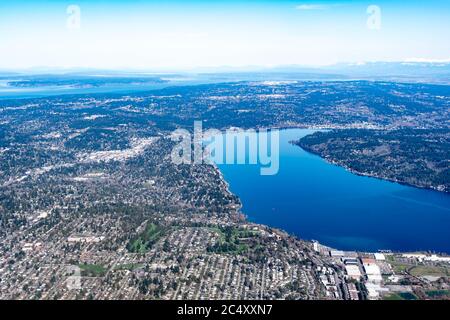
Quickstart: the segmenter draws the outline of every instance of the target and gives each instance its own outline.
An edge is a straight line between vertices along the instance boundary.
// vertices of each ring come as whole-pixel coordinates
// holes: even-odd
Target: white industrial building
[[[346,265],[345,268],[346,272],[348,277],[352,279],[358,280],[360,279],[362,275],[360,270],[358,266],[356,265]]]
[[[374,253],[374,256],[376,260],[381,261],[385,261],[386,259],[384,254],[380,253]]]
[[[368,281],[374,283],[380,283],[382,280],[381,270],[380,270],[379,266],[373,263],[365,263],[363,264],[367,277]]]

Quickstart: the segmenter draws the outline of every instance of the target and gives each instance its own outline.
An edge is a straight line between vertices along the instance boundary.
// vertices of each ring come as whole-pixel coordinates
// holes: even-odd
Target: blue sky
[[[450,1],[401,1],[397,0],[385,1],[293,1],[289,0],[265,1],[213,1],[144,1],[58,0],[36,1],[17,0],[13,1],[0,1],[0,68],[20,69],[39,66],[56,67],[90,67],[112,69],[127,68],[161,70],[177,70],[199,67],[232,66],[236,67],[253,65],[270,66],[290,64],[309,65],[328,65],[341,62],[388,61],[418,60],[423,61],[446,61],[450,59]],[[75,5],[80,11],[79,19],[74,11],[67,12],[68,5]],[[367,12],[369,5],[375,5],[380,14],[374,15],[374,11]]]

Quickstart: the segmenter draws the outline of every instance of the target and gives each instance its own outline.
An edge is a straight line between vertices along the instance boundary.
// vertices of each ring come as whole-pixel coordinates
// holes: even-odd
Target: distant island
[[[329,161],[344,167],[357,174],[371,176],[422,188],[427,188],[450,193],[450,166],[449,162],[450,146],[450,130],[444,129],[427,130],[423,129],[375,130],[359,129],[348,129],[314,133],[304,137],[294,143],[309,152],[319,155]]]
[[[159,84],[168,82],[157,77],[149,76],[123,76],[119,77],[109,76],[99,76],[91,75],[93,76],[75,75],[42,75],[22,76],[24,75],[4,76],[0,76],[0,80],[5,80],[8,86],[18,88],[28,88],[55,87],[66,86],[76,88],[97,87],[117,85],[138,85]]]

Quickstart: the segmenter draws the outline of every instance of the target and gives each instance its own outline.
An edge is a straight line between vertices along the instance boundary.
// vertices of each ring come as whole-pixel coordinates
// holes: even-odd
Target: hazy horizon
[[[164,74],[183,73],[187,74],[192,73],[231,73],[236,72],[240,73],[265,72],[281,72],[285,73],[320,72],[328,73],[335,72],[342,72],[345,68],[362,69],[373,66],[376,67],[387,65],[409,67],[413,68],[420,67],[427,69],[432,67],[437,69],[442,68],[448,68],[450,65],[450,61],[443,60],[423,61],[417,60],[413,61],[409,60],[403,61],[373,61],[353,63],[351,62],[339,62],[335,64],[322,66],[294,64],[283,64],[271,66],[253,65],[240,66],[224,65],[212,67],[213,66],[199,66],[188,68],[136,68],[132,67],[122,68],[106,68],[84,67],[64,67],[56,66],[52,67],[44,66],[36,66],[24,68],[4,68],[0,67],[0,73],[15,73],[32,74],[47,73],[51,74],[55,73],[69,74],[73,73],[88,74],[92,72],[144,74]]]

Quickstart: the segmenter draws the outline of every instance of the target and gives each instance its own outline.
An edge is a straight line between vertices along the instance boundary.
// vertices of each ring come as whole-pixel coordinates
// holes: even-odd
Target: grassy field
[[[432,290],[424,292],[431,298],[438,298],[436,299],[447,297],[447,298],[450,297],[450,290]]]
[[[409,272],[414,276],[430,276],[443,277],[447,277],[450,275],[450,271],[448,267],[438,267],[421,265],[419,266],[415,266],[411,268]]]
[[[409,268],[413,267],[413,265],[402,263],[401,262],[389,261],[389,262],[392,267],[395,274],[401,274],[406,272]]]
[[[417,300],[417,296],[412,293],[408,292],[401,292],[399,293],[393,293],[388,295],[384,297],[384,300]]]
[[[91,277],[99,277],[103,276],[106,272],[107,270],[103,265],[89,264],[80,264],[79,267],[81,270],[81,274],[82,276]]]
[[[243,243],[242,239],[246,238],[250,238],[255,236],[254,232],[244,229],[233,227],[227,227],[223,228],[219,227],[212,227],[209,229],[218,234],[219,238],[218,242],[213,246],[208,249],[213,252],[229,253],[236,254],[246,252],[249,248],[247,244]]]
[[[391,266],[395,274],[402,274],[406,272],[406,270],[413,266],[409,264],[401,262],[395,260],[394,256],[388,255],[386,257],[387,261]]]
[[[143,264],[135,263],[130,263],[128,264],[124,264],[115,266],[114,270],[127,270],[132,271],[136,269],[140,268],[144,265]]]
[[[450,268],[442,266],[442,267],[435,266],[419,265],[415,265],[397,261],[396,262],[392,256],[388,256],[387,261],[392,267],[394,273],[399,274],[409,273],[414,276],[420,277],[421,276],[429,276],[446,277],[450,276]]]
[[[137,253],[144,253],[150,249],[165,233],[167,231],[164,227],[151,223],[146,226],[145,230],[128,244],[127,247],[129,251]]]

